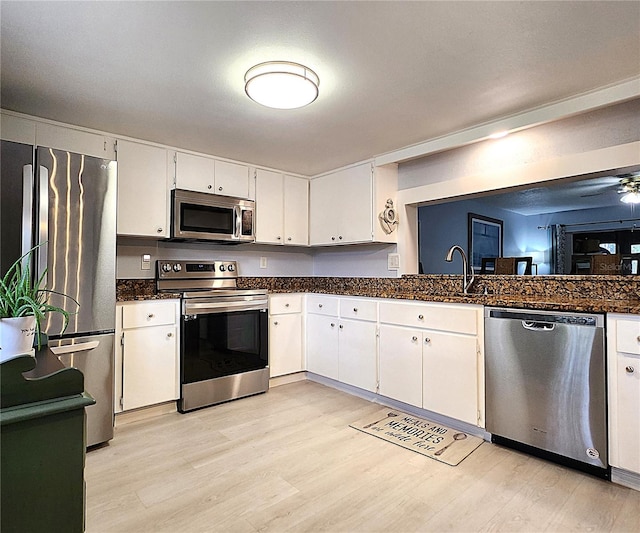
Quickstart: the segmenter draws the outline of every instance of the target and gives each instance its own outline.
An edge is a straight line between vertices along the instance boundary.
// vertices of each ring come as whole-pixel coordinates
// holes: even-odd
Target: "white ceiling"
[[[73,124],[307,175],[315,174],[631,78],[640,76],[640,2],[586,1],[530,2],[117,2],[18,2],[0,1],[1,31],[1,104],[3,108]],[[273,110],[259,106],[244,95],[243,75],[255,63],[279,58],[303,63],[320,74],[320,97],[310,106],[296,110]]]

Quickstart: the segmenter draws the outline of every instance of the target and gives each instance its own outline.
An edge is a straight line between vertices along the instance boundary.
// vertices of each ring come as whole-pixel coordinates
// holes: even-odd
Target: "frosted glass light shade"
[[[621,203],[622,202],[628,204],[636,204],[640,203],[640,192],[629,192],[625,194],[620,198]]]
[[[264,106],[280,109],[290,109],[302,107],[309,104],[315,100],[319,93],[319,78],[315,72],[304,66],[296,63],[281,61],[260,63],[249,69],[245,75],[245,92],[251,99]]]

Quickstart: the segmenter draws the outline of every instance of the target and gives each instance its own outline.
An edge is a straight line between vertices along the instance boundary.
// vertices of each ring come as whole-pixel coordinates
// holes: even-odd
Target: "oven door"
[[[267,333],[268,323],[266,309],[226,312],[217,312],[182,316],[181,348],[181,367],[182,383],[187,384],[210,380],[227,376],[268,368],[268,338]]]

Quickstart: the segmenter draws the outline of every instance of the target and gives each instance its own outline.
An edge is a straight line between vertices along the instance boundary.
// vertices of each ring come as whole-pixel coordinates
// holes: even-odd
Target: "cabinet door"
[[[126,141],[118,140],[117,160],[118,168],[117,212],[117,235],[124,235],[150,237],[169,237],[169,213],[167,171],[167,150],[159,147]]]
[[[372,241],[372,225],[373,221],[372,200],[372,182],[371,165],[368,163],[344,170],[339,177],[335,194],[339,196],[343,203],[339,212],[340,216],[339,221],[338,238],[341,243],[367,242]]]
[[[215,160],[215,192],[217,194],[245,198],[249,198],[249,166],[223,161]]]
[[[339,381],[370,391],[375,393],[377,386],[376,351],[377,344],[376,333],[376,323],[353,320],[341,320],[339,327]]]
[[[123,370],[123,409],[128,410],[168,401],[176,400],[179,396],[178,377],[179,368],[177,346],[177,329],[175,325],[170,325],[136,329],[124,331]]]
[[[422,338],[420,332],[407,328],[385,325],[381,325],[379,333],[379,394],[422,408]]]
[[[215,193],[214,189],[215,163],[214,159],[195,155],[177,152],[176,157],[176,188],[180,189],[210,193]]]
[[[629,471],[640,473],[640,357],[621,354],[617,354],[617,370],[616,374],[617,388],[617,451],[618,458],[616,466]]]
[[[311,245],[319,245],[336,244],[338,241],[338,220],[342,206],[340,196],[342,193],[334,188],[336,183],[330,175],[310,180],[310,206],[309,229],[309,241]],[[356,202],[359,199],[351,199]]]
[[[309,241],[309,183],[307,179],[284,175],[284,244],[289,245],[307,245]]]
[[[38,122],[36,125],[36,145],[44,147],[58,149],[91,156],[108,159],[115,159],[114,139],[108,138],[103,135],[51,124]]]
[[[285,315],[278,315],[270,317],[269,340],[269,356],[270,376],[273,377],[300,371],[303,370],[302,343],[302,314],[287,314]]]
[[[328,316],[309,314],[307,317],[307,370],[314,373],[333,379],[339,380],[338,357],[338,322],[337,318]]]
[[[256,170],[256,242],[270,244],[283,244],[284,209],[283,194],[283,178],[282,174],[263,170]]]
[[[476,425],[478,421],[477,352],[477,341],[476,337],[428,331],[423,333],[423,408],[447,416]]]

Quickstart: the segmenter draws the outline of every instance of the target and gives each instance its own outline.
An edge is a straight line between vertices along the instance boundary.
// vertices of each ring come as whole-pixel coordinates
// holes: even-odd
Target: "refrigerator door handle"
[[[34,244],[39,245],[48,241],[48,229],[49,193],[48,189],[49,183],[49,170],[40,164],[39,168],[38,211],[38,242]],[[47,281],[46,272],[48,260],[47,254],[48,246],[40,246],[37,251],[37,279],[43,278],[43,283],[46,287]]]
[[[29,164],[23,166],[23,188],[22,211],[22,232],[21,255],[25,256],[32,247],[33,231],[33,190],[34,186],[33,165]]]
[[[83,351],[88,351],[97,348],[101,341],[90,341],[88,342],[57,346],[53,346],[49,348],[54,355],[58,356],[71,353]]]

